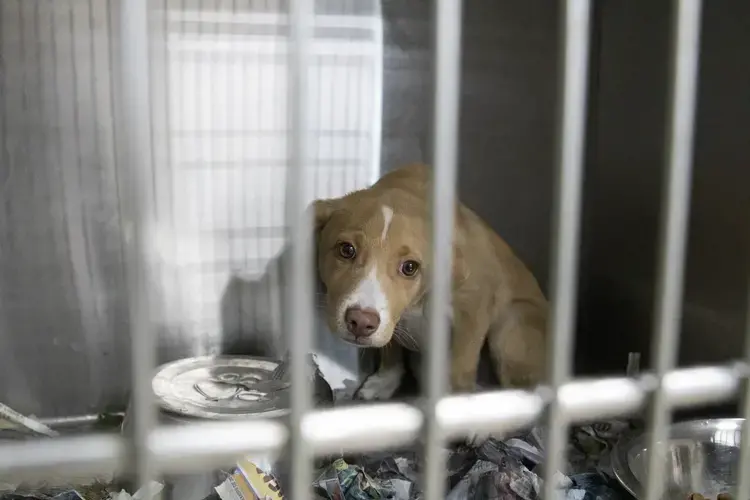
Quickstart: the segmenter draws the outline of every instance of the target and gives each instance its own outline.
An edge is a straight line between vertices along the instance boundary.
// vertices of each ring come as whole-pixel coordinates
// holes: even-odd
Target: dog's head
[[[389,192],[387,196],[362,190],[334,200],[319,200],[313,203],[315,226],[318,274],[325,288],[327,321],[331,330],[346,341],[361,347],[382,347],[391,340],[395,327],[404,313],[421,304],[429,288],[430,256],[429,221],[424,201],[404,192]],[[464,270],[458,262],[461,257],[454,252],[454,281]]]

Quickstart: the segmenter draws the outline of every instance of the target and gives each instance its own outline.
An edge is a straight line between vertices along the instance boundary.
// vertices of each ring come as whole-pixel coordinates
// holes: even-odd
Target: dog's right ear
[[[334,200],[318,200],[314,201],[308,209],[311,214],[313,222],[313,229],[316,234],[320,232],[329,220],[335,208],[334,204]]]

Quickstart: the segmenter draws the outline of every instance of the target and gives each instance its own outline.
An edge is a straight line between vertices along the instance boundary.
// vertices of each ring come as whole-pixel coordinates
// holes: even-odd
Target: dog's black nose
[[[345,313],[345,320],[348,331],[356,337],[366,337],[372,335],[378,328],[380,324],[380,316],[374,309],[368,308],[363,309],[359,307],[349,307]]]

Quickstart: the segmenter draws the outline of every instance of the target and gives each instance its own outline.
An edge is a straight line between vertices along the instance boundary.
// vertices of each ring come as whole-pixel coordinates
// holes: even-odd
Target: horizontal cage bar
[[[244,422],[212,422],[173,427],[157,427],[150,436],[149,449],[154,466],[164,473],[202,471],[217,466],[229,465],[243,455],[274,455],[286,444],[288,433],[286,426],[277,421],[257,420]],[[369,404],[314,411],[303,416],[301,434],[316,455],[347,451],[374,451],[394,447],[418,439],[424,420],[420,409],[404,403],[389,403],[378,405]],[[125,439],[114,435],[89,435],[0,445],[0,481],[11,479],[18,481],[51,477],[79,477],[83,474],[110,473],[125,466],[126,452]],[[445,437],[454,438],[477,432],[508,433],[531,426],[540,418],[550,392],[542,389],[536,392],[509,390],[445,397],[436,406],[437,419]],[[648,395],[656,387],[653,376],[647,374],[640,379],[618,378],[572,381],[558,388],[558,399],[563,416],[569,423],[631,414],[641,409]],[[749,371],[740,365],[685,368],[673,371],[664,377],[662,387],[670,408],[686,408],[727,401],[736,395],[742,377]]]

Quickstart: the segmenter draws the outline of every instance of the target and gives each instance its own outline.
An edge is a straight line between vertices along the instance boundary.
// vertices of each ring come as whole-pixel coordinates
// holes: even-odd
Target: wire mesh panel
[[[118,96],[127,91],[120,52],[128,43],[121,33],[121,2],[104,0],[24,1],[1,1],[2,27],[3,192],[2,235],[2,321],[14,335],[3,339],[1,387],[13,405],[29,413],[51,417],[91,414],[127,397],[130,359],[124,248],[121,188],[128,174],[122,141],[124,108]],[[245,284],[256,279],[281,249],[285,235],[284,203],[289,134],[287,68],[289,29],[286,2],[238,0],[195,1],[148,2],[151,153],[143,191],[143,210],[155,224],[148,236],[148,279],[153,295],[151,313],[158,335],[158,360],[241,349],[240,341],[264,343],[268,315],[249,299]],[[310,52],[312,198],[337,196],[372,183],[380,171],[382,27],[378,2],[320,2]]]
[[[248,281],[262,275],[268,262],[281,251],[285,235],[285,191],[290,137],[288,59],[290,52],[290,29],[285,3],[218,0],[213,2],[167,1],[162,17],[164,74],[154,85],[162,90],[165,109],[162,158],[165,163],[157,166],[159,191],[154,199],[165,231],[161,235],[161,261],[175,279],[161,281],[172,284],[166,300],[172,317],[186,323],[185,334],[191,337],[187,345],[204,343],[206,352],[214,352],[229,340],[207,340],[232,318],[217,318],[228,275],[235,274]],[[311,98],[311,153],[308,164],[312,171],[310,199],[337,196],[368,185],[379,173],[380,116],[378,99],[381,68],[381,26],[376,8],[364,14],[354,11],[352,2],[344,2],[337,9],[319,14],[310,43],[311,62],[307,82]],[[244,333],[257,331],[260,312],[250,307],[238,312],[238,329]]]
[[[57,205],[64,216],[52,229],[61,233],[73,270],[68,285],[82,297],[105,293],[97,273],[83,276],[92,252],[86,232],[97,227],[82,208],[88,202],[98,206],[107,221],[116,216],[122,235],[117,241],[128,298],[135,431],[126,438],[100,435],[4,444],[0,448],[0,479],[90,473],[128,466],[144,480],[161,473],[191,471],[226,464],[247,453],[291,452],[291,495],[307,497],[313,456],[334,452],[382,449],[426,437],[426,498],[443,497],[441,445],[445,440],[483,431],[505,434],[545,418],[548,437],[545,496],[555,496],[555,473],[562,468],[567,424],[638,411],[651,401],[650,446],[653,451],[666,436],[669,410],[733,398],[746,371],[720,366],[675,370],[676,329],[691,157],[701,1],[675,0],[672,100],[666,169],[669,175],[663,231],[656,374],[641,378],[570,380],[585,121],[590,1],[563,0],[556,198],[557,202],[548,385],[533,391],[510,390],[445,397],[448,348],[452,215],[455,199],[461,24],[461,0],[441,0],[436,6],[435,168],[432,182],[434,280],[427,390],[423,408],[398,402],[312,411],[304,356],[313,346],[313,261],[305,208],[313,198],[334,196],[370,184],[379,170],[380,27],[377,9],[332,2],[259,2],[232,0],[165,2],[156,7],[145,0],[111,4],[71,2],[11,2],[2,4],[2,119],[4,197],[10,185],[52,196],[52,182],[38,187],[33,174],[17,170],[20,156],[34,166],[59,158]],[[258,420],[162,427],[155,424],[150,379],[156,359],[156,335],[163,326],[171,343],[188,337],[203,344],[198,352],[215,352],[221,285],[232,272],[256,275],[289,242],[293,275],[286,300],[295,314],[287,323],[297,337],[292,345],[292,414],[288,422]],[[20,196],[12,200],[30,210],[22,216],[8,208],[0,212],[4,232],[19,218],[33,227],[48,225]],[[81,335],[89,344],[98,327],[100,303],[82,305]],[[660,453],[650,459],[646,498],[660,498]],[[73,94],[94,93],[90,110],[55,94],[62,79]],[[80,23],[111,43],[106,51],[76,34]],[[92,175],[92,156],[112,170],[104,181]],[[25,132],[38,128],[48,149],[31,147]],[[74,125],[39,126],[47,112]],[[88,201],[88,192],[111,193],[115,208],[103,196]],[[80,53],[86,53],[88,81],[81,78]],[[107,65],[111,75],[106,83],[94,78]],[[7,72],[10,56],[22,71]],[[12,285],[20,279],[10,272],[2,278]],[[13,299],[4,285],[1,306]],[[750,459],[750,445],[744,444],[743,460]],[[84,108],[92,119],[80,120]],[[741,491],[750,484],[743,474]],[[49,56],[51,69],[41,62]]]

